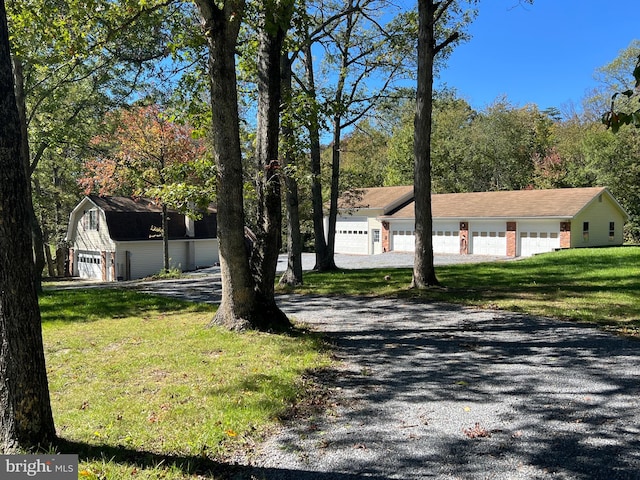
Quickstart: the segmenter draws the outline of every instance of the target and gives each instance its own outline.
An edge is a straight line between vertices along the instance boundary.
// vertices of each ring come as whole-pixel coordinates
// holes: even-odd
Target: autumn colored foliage
[[[92,139],[91,143],[97,154],[85,162],[85,175],[78,181],[87,194],[93,192],[103,195],[121,194],[147,196],[152,189],[183,179],[188,165],[205,156],[206,147],[202,139],[195,139],[191,126],[175,123],[157,104],[120,111],[110,116],[105,123],[105,129],[109,131]]]

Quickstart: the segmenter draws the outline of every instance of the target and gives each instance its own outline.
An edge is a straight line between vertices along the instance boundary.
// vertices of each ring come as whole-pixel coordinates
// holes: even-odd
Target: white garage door
[[[470,234],[471,238],[470,253],[478,255],[496,255],[503,256],[507,254],[506,229],[506,222],[475,222],[470,224]]]
[[[432,239],[433,237],[433,249],[434,253],[460,254],[459,222],[436,222],[433,223]]]
[[[390,224],[390,236],[391,250],[401,252],[415,252],[415,237],[414,222],[406,222],[404,223],[394,223]]]
[[[78,257],[78,274],[80,278],[93,279],[102,280],[101,254],[98,252],[79,252]]]
[[[369,254],[368,243],[368,223],[366,218],[342,217],[338,217],[336,225],[335,248],[335,253],[358,254]]]
[[[561,247],[560,246],[560,222],[554,221],[552,222],[520,222],[518,226],[519,234],[519,247],[518,251],[520,256],[529,256],[540,253],[549,252]]]

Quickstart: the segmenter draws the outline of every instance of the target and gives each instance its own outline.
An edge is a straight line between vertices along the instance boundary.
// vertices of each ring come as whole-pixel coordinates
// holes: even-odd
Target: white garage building
[[[67,237],[69,244],[69,274],[88,279],[107,281],[127,280],[141,278],[160,272],[163,267],[163,253],[161,207],[149,199],[90,195],[82,199],[70,215]],[[170,211],[168,224],[169,236],[169,254],[171,267],[185,271],[213,265],[219,261],[216,209],[210,207],[199,220],[193,220],[176,211]]]
[[[528,256],[563,248],[622,245],[623,241],[623,226],[629,216],[605,187],[585,188],[437,194],[432,195],[433,245],[434,253],[512,256]],[[341,203],[336,229],[336,253],[372,254],[390,251],[412,252],[415,247],[413,186],[368,188],[349,193]]]

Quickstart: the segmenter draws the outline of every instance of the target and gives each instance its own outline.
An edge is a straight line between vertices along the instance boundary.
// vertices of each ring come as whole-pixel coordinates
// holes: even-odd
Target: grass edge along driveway
[[[412,269],[378,269],[344,270],[338,273],[324,273],[310,272],[305,274],[305,285],[295,291],[302,293],[325,295],[384,295],[454,303],[483,308],[493,308],[614,327],[623,333],[635,334],[640,326],[640,247],[618,247],[562,250],[523,259],[477,264],[462,264],[436,267],[436,275],[443,286],[421,291],[409,290]]]

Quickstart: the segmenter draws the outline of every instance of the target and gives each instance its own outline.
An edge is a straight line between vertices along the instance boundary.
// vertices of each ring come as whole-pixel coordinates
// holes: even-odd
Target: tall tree
[[[284,52],[281,59],[282,93],[283,114],[282,125],[282,158],[284,177],[287,223],[287,269],[281,277],[279,283],[283,285],[295,286],[303,284],[302,255],[302,237],[301,233],[298,182],[296,176],[296,156],[298,142],[295,133],[296,119],[292,86],[293,73],[291,67],[292,62],[288,54]]]
[[[267,330],[282,330],[290,327],[289,319],[277,308],[273,295],[273,282],[275,278],[274,248],[277,256],[278,243],[274,242],[278,213],[268,210],[281,205],[275,197],[274,183],[278,182],[277,123],[275,116],[279,108],[280,90],[280,52],[278,47],[282,34],[281,30],[286,23],[281,21],[289,10],[287,2],[267,2],[261,4],[260,13],[264,15],[262,27],[266,30],[260,34],[261,45],[259,49],[258,74],[264,92],[259,109],[259,129],[256,155],[263,170],[262,191],[266,196],[259,200],[260,209],[258,226],[261,230],[258,237],[245,241],[245,215],[243,197],[244,182],[240,136],[236,68],[235,59],[237,39],[245,11],[245,2],[241,0],[229,0],[222,2],[211,0],[195,0],[199,10],[209,50],[209,75],[213,110],[212,123],[214,160],[217,166],[218,222],[223,293],[221,303],[212,322],[234,329],[255,328]],[[267,257],[265,261],[255,254],[261,249]],[[271,285],[266,285],[267,278],[271,278]],[[269,82],[276,82],[277,87]]]
[[[274,286],[279,250],[281,243],[282,213],[281,196],[281,163],[279,159],[280,118],[282,91],[282,75],[281,66],[283,45],[293,14],[293,0],[272,1],[265,0],[260,2],[258,33],[257,78],[258,90],[256,146],[256,160],[260,171],[257,184],[258,202],[257,242],[254,244],[251,257],[251,265],[256,283],[257,293],[269,317],[269,327],[281,329],[290,326],[289,321],[276,305],[274,297]]]
[[[389,2],[372,0],[351,0],[342,5],[343,13],[336,15],[337,21],[325,25],[326,40],[323,44],[328,51],[327,58],[329,68],[338,72],[335,83],[324,92],[330,109],[332,135],[331,150],[331,175],[327,232],[327,258],[325,262],[327,269],[335,268],[334,254],[338,200],[341,193],[340,188],[341,159],[343,132],[358,123],[373,111],[376,101],[388,95],[397,80],[408,78],[414,56],[407,52],[407,33],[414,33],[410,15],[401,15],[382,26],[378,17],[383,10],[388,15],[392,6]],[[371,77],[378,79],[378,88],[371,88]]]
[[[337,198],[340,193],[340,144],[343,133],[368,115],[377,101],[387,95],[396,80],[409,76],[412,70],[409,65],[414,56],[406,51],[412,31],[411,14],[383,23],[398,7],[391,2],[384,0],[352,0],[348,2],[307,2],[307,15],[302,15],[296,33],[299,41],[304,74],[295,78],[298,85],[307,95],[307,128],[309,132],[309,152],[311,168],[311,185],[316,262],[315,270],[332,270],[336,268],[334,258],[335,220],[337,213]],[[321,152],[320,139],[326,118],[332,135],[332,174],[330,182],[329,220],[327,231],[324,225],[324,207],[321,174]],[[318,52],[324,52],[319,56],[324,59],[318,70],[316,63]],[[323,72],[328,74],[322,82]]]
[[[416,108],[414,120],[414,154],[415,158],[414,173],[415,217],[415,252],[413,274],[411,288],[425,288],[439,284],[435,274],[433,254],[431,196],[431,145],[433,93],[434,63],[436,56],[459,38],[460,34],[457,30],[447,31],[438,38],[438,27],[447,21],[451,11],[455,11],[458,7],[456,1],[452,0],[437,2],[430,0],[418,0],[418,23],[419,27],[418,44],[418,71],[416,99]]]
[[[14,453],[20,449],[30,449],[51,443],[55,438],[55,431],[50,404],[42,337],[39,307],[34,282],[34,269],[31,242],[28,181],[20,149],[22,133],[17,109],[9,45],[9,38],[4,0],[0,0],[0,346],[0,450],[4,453]]]

